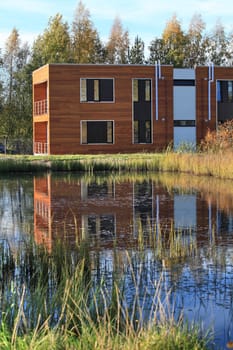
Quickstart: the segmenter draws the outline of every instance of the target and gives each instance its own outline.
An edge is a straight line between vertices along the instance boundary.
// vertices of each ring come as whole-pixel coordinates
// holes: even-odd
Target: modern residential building
[[[170,65],[162,65],[158,63],[154,65],[60,64],[49,64],[42,67],[33,72],[33,154],[74,154],[138,152],[143,151],[152,152],[166,149],[170,144],[176,147],[182,143],[189,143],[195,146],[204,138],[208,130],[216,130],[218,124],[233,118],[233,67],[200,66],[193,69],[178,69]]]

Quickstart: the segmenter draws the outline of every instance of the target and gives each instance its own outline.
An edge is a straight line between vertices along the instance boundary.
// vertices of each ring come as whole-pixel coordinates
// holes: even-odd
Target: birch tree
[[[204,32],[206,27],[205,23],[202,18],[200,14],[194,14],[190,22],[188,31],[187,36],[187,42],[185,51],[185,55],[184,66],[192,68],[196,65],[204,65],[206,62],[206,50],[208,46],[208,39]]]

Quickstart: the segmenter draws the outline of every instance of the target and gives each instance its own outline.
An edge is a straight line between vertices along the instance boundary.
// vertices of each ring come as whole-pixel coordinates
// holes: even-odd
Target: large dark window
[[[233,80],[221,80],[217,82],[217,99],[218,115],[217,119],[218,123],[220,123],[233,119]]]
[[[218,81],[217,86],[217,98],[218,102],[228,103],[232,103],[233,101],[233,81],[229,80],[227,81]]]
[[[106,214],[98,215],[92,214],[94,215],[83,215],[82,220],[82,224],[83,228],[87,234],[91,237],[98,237],[101,239],[107,240],[111,239],[116,236],[115,235],[115,227],[116,223],[115,216],[112,214]]]
[[[82,144],[112,144],[113,142],[113,122],[111,121],[82,121]]]
[[[134,136],[134,144],[141,143],[151,143],[151,80],[147,79],[133,79],[133,90],[132,94],[133,100],[133,114]]]
[[[80,96],[81,102],[113,102],[114,98],[113,89],[113,79],[89,79],[83,78],[81,79]]]
[[[146,121],[142,120],[135,120],[134,123],[134,143],[151,143],[151,121],[149,120]]]

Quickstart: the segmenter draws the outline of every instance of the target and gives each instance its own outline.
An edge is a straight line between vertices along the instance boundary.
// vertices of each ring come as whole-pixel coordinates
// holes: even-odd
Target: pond
[[[52,251],[54,243],[60,239],[73,244],[78,241],[87,241],[91,268],[91,275],[95,284],[104,279],[107,288],[111,291],[114,272],[119,270],[124,275],[125,291],[125,300],[132,309],[135,293],[138,293],[138,303],[142,306],[144,320],[149,319],[154,310],[153,299],[158,283],[161,284],[162,293],[169,292],[169,298],[175,318],[182,314],[184,319],[198,323],[204,331],[209,330],[213,331],[216,348],[225,349],[228,342],[233,340],[233,187],[231,182],[189,176],[151,175],[98,176],[82,176],[72,173],[67,174],[47,174],[34,176],[30,175],[19,177],[0,177],[0,227],[1,241],[7,240],[13,252],[19,249],[20,241],[32,237],[36,243],[45,245],[48,251]]]

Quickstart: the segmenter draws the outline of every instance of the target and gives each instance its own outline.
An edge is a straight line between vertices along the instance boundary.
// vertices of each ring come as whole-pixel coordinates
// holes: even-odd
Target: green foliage
[[[32,63],[36,68],[42,65],[50,63],[59,63],[70,62],[70,40],[68,24],[65,22],[63,22],[62,15],[56,14],[52,19],[52,16],[49,20],[48,26],[45,30],[43,34],[39,36],[34,43],[32,51]]]
[[[164,64],[172,64],[176,67],[193,67],[197,65],[206,65],[210,60],[217,65],[232,65],[232,48],[233,36],[226,34],[224,26],[218,21],[210,33],[205,32],[205,24],[200,14],[196,14],[192,17],[187,32],[183,30],[182,25],[177,16],[173,16],[167,23],[162,34],[151,41],[149,47],[149,58],[145,57],[144,42],[138,35],[130,46],[129,32],[123,28],[120,18],[116,17],[113,23],[107,43],[104,44],[92,21],[89,11],[80,0],[75,12],[73,21],[70,25],[63,20],[62,14],[58,13],[48,20],[48,24],[44,31],[38,36],[30,49],[27,43],[22,44],[18,30],[14,27],[7,40],[4,52],[0,57],[0,71],[1,75],[0,88],[0,140],[6,140],[8,148],[13,149],[20,153],[31,153],[32,149],[32,71],[47,63],[86,63],[143,64],[148,62],[153,65],[157,60]]]
[[[140,39],[137,35],[134,42],[134,44],[131,48],[129,52],[129,63],[132,64],[143,64],[145,63],[145,59],[144,48],[145,47],[144,43],[141,38]]]

